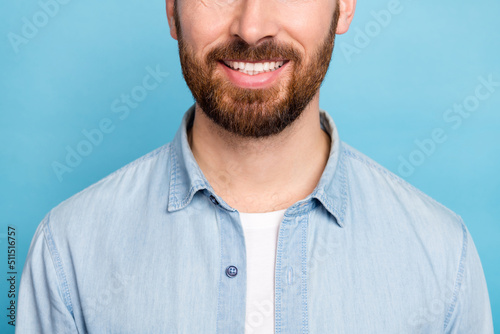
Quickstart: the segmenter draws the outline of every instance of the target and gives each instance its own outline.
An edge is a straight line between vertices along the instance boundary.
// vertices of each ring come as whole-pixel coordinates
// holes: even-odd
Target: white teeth
[[[242,62],[228,61],[224,61],[225,64],[231,68],[250,75],[254,75],[266,72],[270,72],[275,70],[284,65],[284,61],[272,62],[264,62],[256,63]]]

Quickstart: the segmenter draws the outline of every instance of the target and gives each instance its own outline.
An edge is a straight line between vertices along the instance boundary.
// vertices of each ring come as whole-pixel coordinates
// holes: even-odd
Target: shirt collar
[[[226,204],[214,191],[203,174],[192,153],[187,136],[187,128],[192,126],[195,109],[194,105],[185,112],[180,126],[171,144],[170,155],[170,186],[167,211],[171,212],[183,209],[188,206],[197,192],[202,190],[205,194],[214,196],[221,206],[230,211],[235,211],[235,209]],[[320,109],[320,120],[322,129],[331,137],[331,147],[328,162],[316,187],[310,195],[296,204],[311,201],[312,198],[316,198],[334,218],[339,227],[344,227],[344,220],[347,204],[347,187],[345,157],[336,126],[329,114]]]

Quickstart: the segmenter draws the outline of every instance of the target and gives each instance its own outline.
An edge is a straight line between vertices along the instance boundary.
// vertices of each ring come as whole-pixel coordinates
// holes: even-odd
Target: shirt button
[[[216,198],[212,195],[210,195],[210,200],[211,200],[213,204],[218,205],[219,203]]]
[[[228,266],[226,269],[226,275],[231,278],[235,277],[236,276],[238,271],[236,267],[234,266]]]

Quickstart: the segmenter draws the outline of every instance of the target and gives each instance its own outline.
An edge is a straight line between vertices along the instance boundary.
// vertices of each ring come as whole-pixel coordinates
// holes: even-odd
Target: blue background
[[[163,1],[87,1],[65,0],[69,2],[52,11],[53,17],[41,14],[42,9],[37,1],[2,2],[0,10],[0,138],[1,152],[0,175],[0,270],[2,274],[0,282],[0,333],[14,333],[13,328],[7,325],[7,226],[15,226],[17,233],[17,285],[34,231],[45,214],[57,204],[122,166],[171,140],[180,123],[183,113],[194,102],[181,76],[176,42],[170,38]],[[400,11],[381,25],[371,13],[386,9],[390,1],[373,0],[359,3],[350,32],[338,37],[330,70],[322,88],[321,106],[334,117],[342,139],[410,182],[463,217],[472,235],[481,258],[490,294],[494,323],[500,327],[500,223],[500,149],[498,145],[500,141],[500,86],[478,105],[456,129],[443,118],[448,109],[474,95],[480,76],[500,82],[500,22],[500,2],[492,0],[462,1],[400,1]],[[82,131],[95,129],[104,118],[112,121],[112,132],[105,135],[75,167],[58,178],[53,169],[53,162],[64,164],[68,149],[76,149],[86,139]],[[140,93],[143,78],[156,67],[169,74],[127,115],[113,112],[112,103],[124,94]],[[441,128],[447,139],[425,155],[417,152],[416,140],[428,140],[435,128]],[[40,26],[37,31],[24,31],[27,37],[21,45],[11,42],[14,33],[23,38],[23,18]],[[400,158],[408,159],[419,160],[412,173],[401,173]]]

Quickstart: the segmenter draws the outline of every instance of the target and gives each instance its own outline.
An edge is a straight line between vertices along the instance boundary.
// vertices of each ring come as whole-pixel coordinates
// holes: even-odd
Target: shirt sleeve
[[[459,269],[451,306],[446,317],[445,326],[445,333],[450,334],[467,334],[471,333],[480,334],[494,334],[490,302],[485,277],[479,256],[477,250],[470,234],[465,225],[462,223],[464,233],[463,258],[460,264]]]
[[[51,237],[48,222],[49,218],[47,216],[38,227],[32,240],[26,261],[23,270],[20,283],[18,301],[18,314],[15,333],[23,334],[41,333],[45,334],[62,333],[78,333],[74,320],[69,291],[60,259]]]

